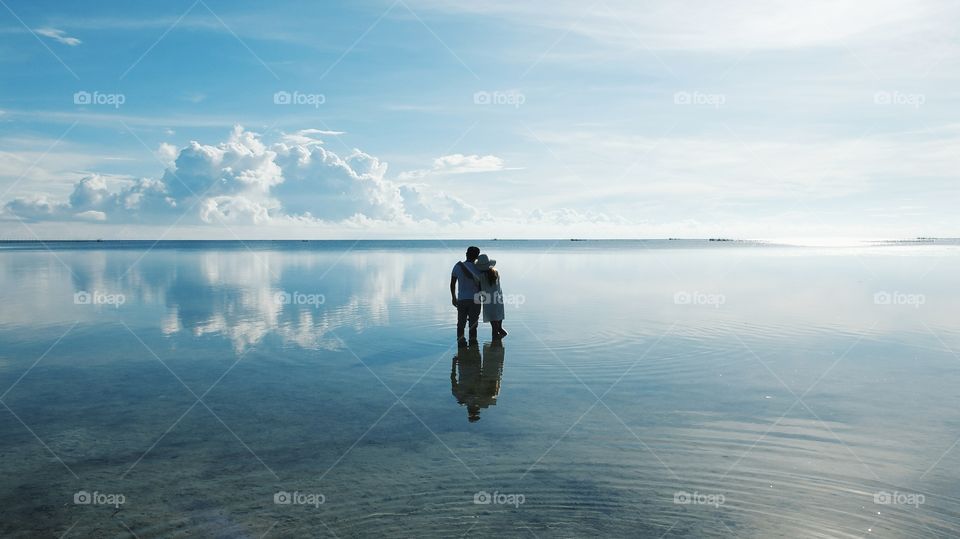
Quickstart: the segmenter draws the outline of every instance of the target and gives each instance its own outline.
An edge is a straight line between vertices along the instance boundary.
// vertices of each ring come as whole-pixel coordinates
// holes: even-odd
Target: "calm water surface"
[[[960,535],[960,317],[960,247],[950,243],[814,249],[722,242],[478,242],[499,264],[508,301],[503,346],[490,342],[487,325],[475,350],[453,347],[455,312],[449,304],[449,273],[466,242],[161,243],[7,244],[0,247],[0,430],[0,532],[4,536],[131,537],[463,536],[558,537],[955,537]],[[477,407],[479,421],[469,421],[467,404]]]

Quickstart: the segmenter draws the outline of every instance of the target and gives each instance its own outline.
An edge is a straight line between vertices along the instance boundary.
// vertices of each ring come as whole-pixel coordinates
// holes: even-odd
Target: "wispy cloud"
[[[432,168],[403,172],[398,179],[407,180],[421,178],[434,174],[458,174],[499,171],[504,169],[504,163],[502,159],[493,155],[482,156],[478,155],[451,154],[435,158]]]
[[[52,39],[62,44],[70,46],[78,46],[83,42],[79,39],[74,37],[68,36],[64,30],[46,27],[44,28],[40,28],[33,30],[39,35],[44,36]]]
[[[593,3],[576,0],[539,0],[524,2],[509,0],[490,0],[482,3],[444,2],[437,0],[410,0],[419,8],[461,12],[505,19],[514,24],[552,28],[618,46],[628,45],[646,50],[707,50],[715,52],[758,49],[776,50],[829,45],[841,46],[855,40],[880,36],[888,38],[930,31],[930,22],[939,22],[940,29],[950,29],[946,12],[956,12],[956,5],[942,0],[920,0],[908,2],[901,0],[814,0],[800,4],[787,0],[770,0],[759,10],[751,0],[735,0],[721,3],[701,1],[679,3],[668,0],[657,0],[640,4],[630,0],[609,0]]]
[[[847,197],[847,204],[856,205],[856,200],[894,200],[907,196],[914,202],[929,202],[949,196],[955,189],[951,183],[960,160],[953,150],[960,139],[960,127],[952,126],[923,132],[878,133],[864,138],[795,134],[791,137],[747,136],[734,133],[661,137],[610,134],[603,132],[539,132],[535,135],[562,157],[574,176],[564,177],[559,169],[554,184],[557,195],[549,197],[555,204],[564,205],[580,200],[599,204],[605,200],[615,207],[620,200],[635,206],[642,201],[656,200],[673,209],[683,206],[688,213],[703,216],[720,208],[731,209],[754,208],[756,212],[777,210],[790,207],[821,207],[827,200]],[[907,190],[901,181],[905,177],[924,178],[924,189]],[[574,190],[588,178],[598,179],[588,193]]]
[[[80,122],[85,125],[96,126],[116,126],[119,121],[131,126],[150,128],[155,128],[159,125],[181,127],[213,127],[228,128],[235,123],[242,122],[258,125],[271,123],[261,118],[256,118],[206,114],[177,114],[129,115],[106,112],[38,110],[7,110],[8,116],[19,121],[34,121],[48,123],[66,123]],[[275,123],[279,126],[295,123],[301,119],[292,115],[288,118],[282,118]]]
[[[199,92],[193,92],[184,94],[183,98],[184,100],[195,104],[203,102],[207,98],[206,94]]]

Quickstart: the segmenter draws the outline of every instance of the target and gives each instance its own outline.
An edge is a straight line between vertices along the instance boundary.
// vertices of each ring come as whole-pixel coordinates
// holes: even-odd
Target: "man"
[[[456,264],[453,269],[450,284],[450,290],[453,305],[457,308],[458,315],[457,320],[457,340],[459,346],[467,346],[467,342],[464,338],[465,325],[469,322],[469,336],[471,345],[477,345],[477,332],[481,310],[481,304],[475,299],[480,290],[479,285],[479,273],[474,264],[480,254],[480,248],[471,245],[467,250],[465,260]]]

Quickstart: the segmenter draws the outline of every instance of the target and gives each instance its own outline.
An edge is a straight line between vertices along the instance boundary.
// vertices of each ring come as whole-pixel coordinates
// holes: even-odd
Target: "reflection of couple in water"
[[[496,404],[496,400],[499,394],[504,358],[504,348],[501,341],[497,340],[491,343],[484,344],[482,357],[477,347],[461,347],[453,361],[451,371],[451,381],[452,393],[459,405],[467,407],[468,421],[473,422],[480,420],[480,410]]]
[[[463,335],[468,321],[470,343],[471,347],[477,345],[477,330],[482,307],[483,321],[491,323],[493,340],[498,341],[508,334],[502,327],[504,316],[503,294],[501,290],[499,274],[495,268],[496,260],[491,259],[485,254],[480,254],[479,247],[471,246],[466,250],[466,259],[457,263],[453,268],[450,284],[451,301],[458,311],[457,328],[458,345],[462,347],[469,345]]]

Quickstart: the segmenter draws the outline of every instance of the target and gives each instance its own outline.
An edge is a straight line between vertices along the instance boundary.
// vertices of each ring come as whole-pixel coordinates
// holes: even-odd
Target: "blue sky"
[[[340,3],[172,1],[163,3],[3,1],[0,7],[0,221],[4,238],[502,237],[881,237],[956,236],[960,126],[957,121],[958,5],[940,1],[686,2],[570,1],[469,3],[433,0]]]

